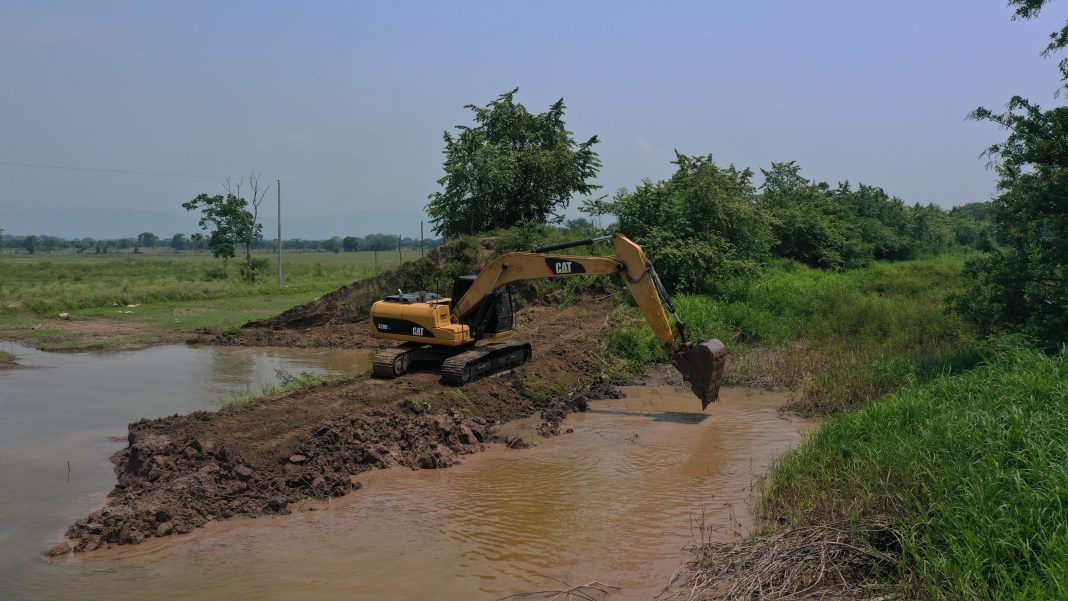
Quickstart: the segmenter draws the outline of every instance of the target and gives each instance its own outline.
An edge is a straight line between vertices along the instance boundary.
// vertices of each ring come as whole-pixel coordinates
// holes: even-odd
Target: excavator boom
[[[616,234],[611,237],[615,252],[615,259],[620,265],[618,272],[625,282],[640,311],[665,350],[673,365],[681,374],[693,392],[701,401],[703,409],[717,400],[722,382],[725,362],[725,347],[721,341],[713,339],[694,345],[689,339],[685,323],[678,314],[673,302],[660,280],[652,264],[645,255],[641,247],[622,234]],[[589,239],[547,247],[536,248],[534,252],[543,252],[591,243],[600,239]],[[665,311],[665,305],[677,324],[672,328]]]

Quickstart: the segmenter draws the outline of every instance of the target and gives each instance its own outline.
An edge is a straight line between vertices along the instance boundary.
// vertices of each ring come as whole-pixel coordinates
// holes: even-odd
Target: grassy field
[[[251,283],[241,278],[237,261],[224,262],[207,254],[16,255],[0,256],[0,337],[17,338],[48,349],[110,348],[141,345],[181,337],[201,328],[224,329],[277,313],[345,285],[375,275],[375,252],[349,253],[295,253],[283,255],[284,288],[277,287],[272,254],[256,255],[272,261],[270,269]],[[399,256],[394,252],[378,252],[378,272],[397,266]],[[419,251],[404,251],[404,261],[419,258]],[[58,319],[59,313],[69,313],[69,320]]]
[[[1009,347],[992,352],[988,361],[969,373],[936,379],[862,408],[830,418],[803,446],[776,465],[764,495],[765,515],[771,521],[783,521],[796,526],[846,519],[859,523],[882,516],[888,517],[898,545],[898,578],[910,594],[926,598],[965,599],[1068,599],[1068,418],[1068,352],[1052,357],[1025,348]]]
[[[795,409],[804,414],[823,415],[858,405],[909,384],[973,366],[981,359],[973,332],[959,317],[946,311],[944,297],[962,286],[963,257],[943,256],[938,258],[883,264],[845,272],[818,271],[792,262],[777,263],[758,278],[724,283],[716,296],[681,295],[676,301],[693,339],[721,338],[729,348],[727,382],[796,391]],[[603,350],[610,357],[623,360],[629,373],[665,358],[657,342],[633,308],[624,307],[619,326],[611,332]]]

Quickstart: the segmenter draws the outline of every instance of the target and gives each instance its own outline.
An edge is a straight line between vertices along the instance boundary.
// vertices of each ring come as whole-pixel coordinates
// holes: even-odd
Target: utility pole
[[[401,247],[401,236],[402,235],[398,234],[398,265],[402,264],[403,262]]]
[[[424,248],[424,223],[422,220],[420,223],[420,247],[421,257],[425,257]]]
[[[277,283],[280,290],[283,286],[282,261],[281,206],[280,179],[276,179],[277,205],[277,215],[278,219],[277,236]]]
[[[377,248],[373,251],[374,253],[374,272],[376,276],[378,273],[378,252]]]

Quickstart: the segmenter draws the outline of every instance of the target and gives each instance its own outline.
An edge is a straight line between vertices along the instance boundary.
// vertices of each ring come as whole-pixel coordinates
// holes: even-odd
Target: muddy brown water
[[[673,387],[627,387],[627,399],[596,401],[587,413],[570,416],[564,426],[575,431],[552,439],[537,439],[538,446],[523,451],[494,447],[450,469],[433,471],[389,470],[362,475],[362,490],[292,515],[212,524],[194,533],[47,563],[40,556],[73,520],[98,506],[115,480],[106,457],[121,445],[111,441],[131,419],[216,406],[227,387],[242,386],[239,376],[269,379],[275,368],[343,370],[352,357],[254,350],[159,347],[130,356],[22,356],[25,364],[56,362],[49,371],[62,382],[52,387],[23,369],[17,386],[0,373],[0,473],[3,483],[0,511],[0,589],[8,599],[110,598],[115,599],[496,599],[513,593],[560,588],[559,579],[575,585],[595,580],[620,587],[609,599],[650,599],[660,591],[687,555],[685,545],[699,537],[731,538],[747,527],[753,482],[782,451],[797,444],[808,422],[776,414],[784,395],[743,389],[724,389],[722,402],[699,414],[693,395]],[[507,429],[530,437],[536,421],[509,423]],[[136,389],[115,391],[130,374],[140,374]],[[71,482],[66,481],[66,457],[74,456]],[[162,356],[154,368],[144,354],[157,351]],[[219,366],[228,360],[246,366],[229,370]],[[170,373],[153,380],[149,373]]]

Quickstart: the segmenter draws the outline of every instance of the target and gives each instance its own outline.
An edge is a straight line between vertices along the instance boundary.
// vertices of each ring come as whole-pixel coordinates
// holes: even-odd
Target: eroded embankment
[[[127,447],[114,455],[118,481],[105,507],[74,524],[68,532],[70,543],[57,546],[51,553],[92,550],[104,545],[137,543],[149,537],[187,532],[212,520],[284,512],[288,504],[301,498],[338,496],[353,489],[352,476],[371,469],[400,465],[416,468],[436,468],[455,464],[462,455],[480,451],[495,435],[494,425],[541,409],[546,420],[545,433],[552,433],[567,410],[563,403],[596,382],[601,370],[594,356],[606,329],[604,316],[614,308],[614,301],[603,299],[566,307],[533,307],[518,313],[516,338],[532,343],[535,358],[516,370],[481,380],[459,389],[442,386],[435,371],[415,372],[397,380],[379,381],[363,376],[215,412],[199,412],[131,423]],[[424,415],[414,414],[408,406],[433,407]],[[370,343],[370,337],[351,346]]]

